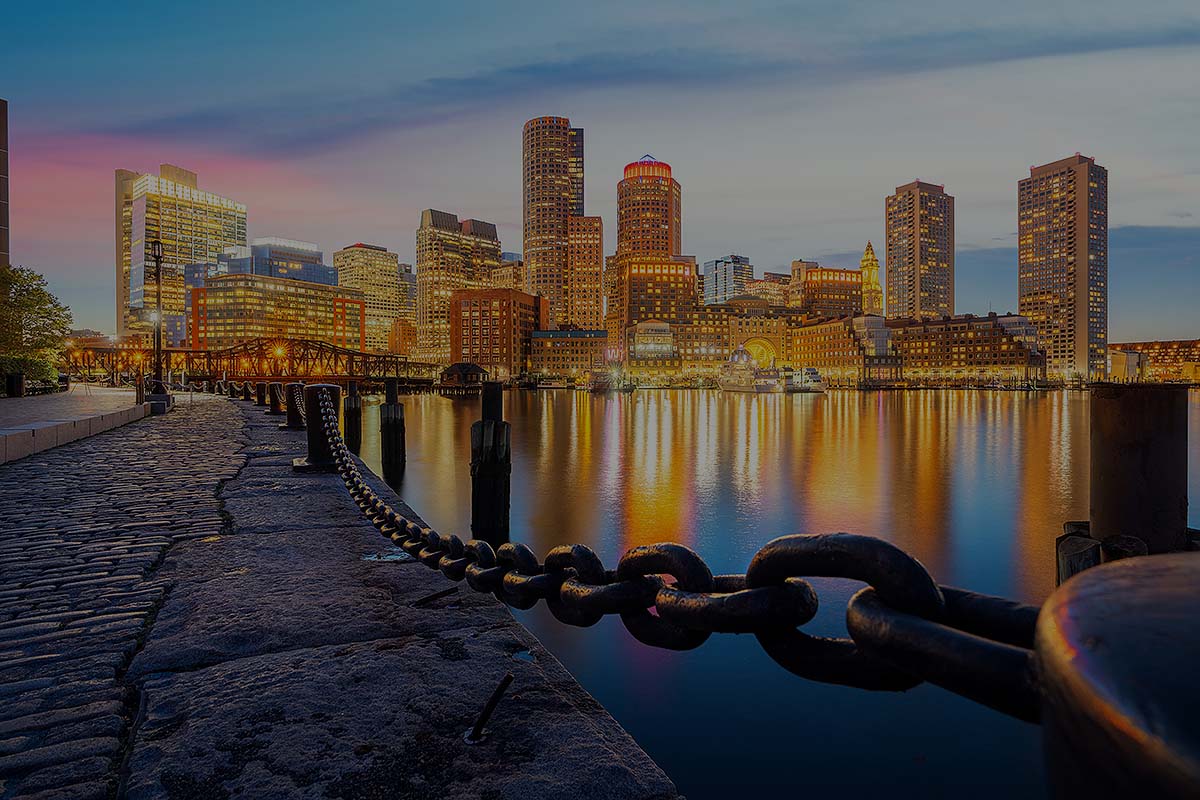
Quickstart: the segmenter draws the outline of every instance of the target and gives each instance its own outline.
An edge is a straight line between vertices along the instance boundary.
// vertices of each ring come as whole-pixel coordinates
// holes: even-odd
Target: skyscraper
[[[623,178],[617,186],[618,223],[617,232],[617,254],[639,254],[678,255],[682,253],[681,236],[681,188],[679,182],[673,179],[670,165],[648,155],[625,166]]]
[[[609,349],[615,357],[622,358],[630,351],[627,336],[632,327],[643,321],[677,322],[697,305],[695,259],[681,255],[681,186],[673,177],[670,166],[648,155],[625,166],[623,179],[617,185],[617,253],[608,260],[607,268],[613,273],[606,282],[609,292],[605,320]]]
[[[944,187],[917,180],[899,187],[885,200],[887,292],[887,317],[892,318],[936,318],[954,315],[954,272],[955,246],[954,223],[954,198],[944,192]]]
[[[162,276],[164,339],[169,344],[180,344],[185,340],[184,265],[215,262],[227,246],[246,246],[246,206],[236,201],[198,189],[196,173],[164,163],[157,176],[120,169],[115,171],[115,254],[117,327],[119,335],[152,331],[157,300],[151,244],[155,239],[162,242],[163,271]]]
[[[869,315],[882,315],[884,308],[883,292],[879,278],[880,265],[873,249],[872,244],[869,240],[860,262],[862,293],[862,313]]]
[[[753,266],[746,256],[732,254],[703,264],[704,301],[705,305],[724,303],[734,297],[745,294],[747,282],[753,279]]]
[[[1047,373],[1063,378],[1103,379],[1107,371],[1107,280],[1108,268],[1107,170],[1090,157],[1076,155],[1030,169],[1030,176],[1018,183],[1018,214],[1019,312],[1034,324],[1047,359]]]
[[[403,304],[398,256],[385,248],[360,242],[346,247],[334,253],[333,260],[337,273],[339,286],[362,291],[365,309],[364,349],[385,352],[388,348],[388,339],[395,320],[401,317]]]
[[[572,326],[588,330],[596,330],[603,327],[603,294],[602,277],[604,260],[602,218],[598,216],[570,216],[568,227],[567,312],[565,322]]]
[[[531,119],[524,124],[522,143],[523,254],[525,263],[527,292],[548,298],[551,324],[559,325],[569,323],[568,279],[569,218],[584,215],[583,178],[584,162],[582,129],[572,128],[567,117],[545,116]]]
[[[9,219],[9,181],[8,158],[8,105],[6,100],[0,98],[0,266],[7,266],[10,262],[11,253]]]
[[[416,233],[417,270],[417,345],[415,354],[417,359],[437,363],[449,363],[451,354],[450,327],[450,298],[455,291],[486,288],[493,270],[500,266],[501,247],[494,224],[473,219],[459,220],[455,214],[428,209],[422,212],[420,226]]]

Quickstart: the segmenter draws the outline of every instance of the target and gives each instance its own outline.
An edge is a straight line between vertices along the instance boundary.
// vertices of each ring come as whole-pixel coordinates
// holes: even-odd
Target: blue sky
[[[1010,2],[981,11],[961,2],[511,3],[30,3],[9,1],[4,26],[17,32],[0,51],[0,95],[11,100],[13,259],[44,271],[84,326],[112,328],[112,169],[151,169],[164,160],[197,170],[203,187],[248,203],[251,233],[315,240],[328,251],[360,239],[386,245],[411,261],[419,211],[430,206],[497,222],[506,249],[520,249],[520,126],[533,114],[564,114],[587,130],[587,212],[603,215],[610,249],[615,226],[615,184],[625,163],[649,152],[672,164],[684,190],[684,250],[703,261],[732,251],[748,255],[759,269],[776,269],[801,256],[840,264],[883,235],[883,197],[915,176],[944,184],[957,199],[958,311],[1008,310],[1016,305],[1015,187],[1031,166],[1081,151],[1110,170],[1112,339],[1200,337],[1200,64],[1200,3],[1167,1],[1148,4]]]

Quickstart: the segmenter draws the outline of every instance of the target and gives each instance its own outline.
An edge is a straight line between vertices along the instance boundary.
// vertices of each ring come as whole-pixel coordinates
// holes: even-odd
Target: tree
[[[71,312],[48,290],[44,277],[29,268],[0,265],[0,373],[23,372],[32,380],[54,378],[56,363],[72,323]]]

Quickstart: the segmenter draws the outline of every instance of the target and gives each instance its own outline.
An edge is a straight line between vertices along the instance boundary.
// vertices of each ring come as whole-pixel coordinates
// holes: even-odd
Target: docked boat
[[[790,393],[824,393],[827,387],[826,382],[815,368],[808,367],[793,371],[788,375],[785,384],[784,391]]]
[[[779,370],[775,368],[758,368],[750,353],[740,345],[731,355],[729,360],[720,367],[717,384],[724,391],[754,393],[778,393],[784,391],[784,380]]]
[[[567,381],[560,379],[544,379],[537,382],[537,389],[565,389],[569,387]]]

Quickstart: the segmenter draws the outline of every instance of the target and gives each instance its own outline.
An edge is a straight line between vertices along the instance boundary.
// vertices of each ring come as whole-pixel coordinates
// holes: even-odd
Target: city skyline
[[[263,113],[295,114],[290,93],[312,68],[297,64],[294,76],[272,69],[251,94],[239,83],[224,97],[215,75],[196,75],[169,61],[151,74],[121,72],[126,88],[147,88],[173,78],[195,95],[154,108],[133,104],[112,88],[124,55],[101,61],[94,72],[111,84],[84,97],[60,78],[76,57],[113,53],[114,44],[67,23],[47,52],[55,58],[77,43],[80,50],[57,66],[28,46],[49,19],[35,8],[10,14],[30,30],[0,57],[0,66],[27,77],[0,90],[11,101],[13,260],[43,270],[83,326],[113,330],[111,270],[103,268],[111,241],[111,170],[119,165],[151,173],[159,162],[182,164],[202,175],[204,189],[247,203],[250,236],[273,234],[315,241],[328,253],[360,240],[374,242],[413,262],[413,231],[422,208],[445,208],[496,223],[505,250],[521,247],[520,128],[528,118],[560,114],[587,131],[587,211],[604,219],[605,254],[615,252],[615,191],[622,165],[648,151],[672,164],[688,190],[684,251],[703,262],[731,252],[746,254],[759,271],[785,271],[792,260],[808,258],[829,266],[855,267],[867,240],[883,242],[882,197],[914,178],[945,185],[956,198],[956,312],[1017,311],[1016,197],[1012,187],[1032,166],[1083,152],[1100,159],[1115,175],[1110,194],[1110,335],[1114,341],[1192,336],[1189,313],[1199,301],[1200,159],[1183,133],[1194,119],[1196,90],[1185,77],[1197,69],[1200,19],[1182,3],[1132,17],[1115,5],[1083,25],[1064,26],[1068,13],[1026,10],[1021,19],[937,20],[923,29],[906,13],[889,33],[868,11],[821,12],[809,20],[752,7],[728,23],[729,47],[717,56],[711,48],[712,9],[671,31],[677,57],[656,76],[622,58],[651,47],[646,36],[619,37],[620,27],[600,9],[585,12],[595,31],[568,43],[559,37],[541,65],[515,52],[490,52],[449,69],[442,58],[391,83],[368,83],[348,104],[393,90],[376,114],[332,99],[348,77],[336,70],[314,87],[317,113],[290,138],[261,123]],[[784,34],[826,39],[800,62],[783,51]],[[1028,124],[1057,91],[1069,97],[1067,114],[1039,125]],[[353,9],[330,21],[329,38],[345,36],[356,18]],[[360,112],[365,123],[349,134],[326,118]],[[735,112],[728,125],[703,124],[724,107]],[[665,24],[668,11],[650,10],[647,32]],[[148,44],[150,58],[170,45],[169,35]],[[384,58],[366,47],[359,65]],[[920,122],[933,114],[940,124],[932,133]],[[419,24],[443,29],[449,22],[432,18]],[[442,38],[451,52],[466,45]],[[514,29],[497,18],[497,34]],[[1056,81],[1036,79],[1052,67]],[[751,48],[754,35],[771,46]],[[130,16],[133,34],[144,24]]]

